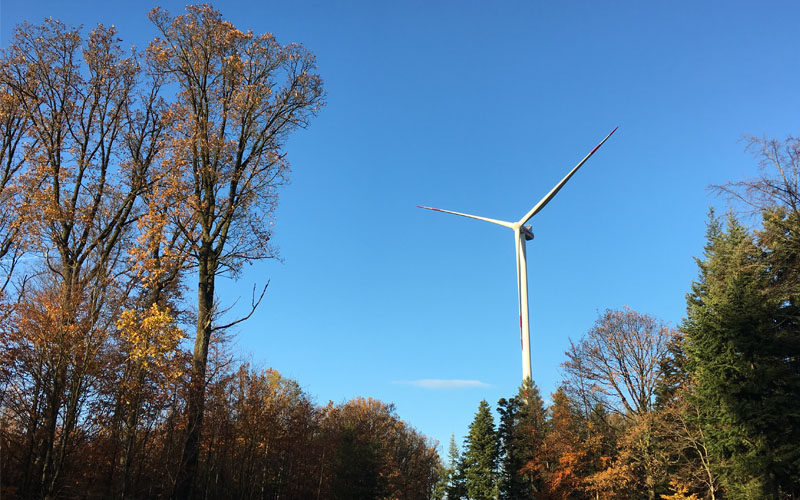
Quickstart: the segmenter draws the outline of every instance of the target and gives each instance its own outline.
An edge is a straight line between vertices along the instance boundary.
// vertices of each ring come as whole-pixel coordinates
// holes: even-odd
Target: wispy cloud
[[[480,387],[488,387],[489,384],[476,380],[442,379],[419,379],[421,380],[399,381],[392,382],[395,384],[408,385],[430,389],[440,389],[445,390],[460,389]]]

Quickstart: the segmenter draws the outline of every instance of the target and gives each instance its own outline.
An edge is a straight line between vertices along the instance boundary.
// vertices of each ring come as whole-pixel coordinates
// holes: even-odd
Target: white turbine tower
[[[509,222],[430,207],[418,206],[420,208],[462,216],[496,224],[509,228],[514,231],[516,254],[517,282],[519,307],[523,381],[531,376],[530,334],[529,329],[529,313],[526,256],[526,242],[533,239],[533,234],[530,226],[524,225],[553,198],[564,185],[578,170],[606,141],[618,129],[615,128],[588,154],[546,195],[527,213],[517,222]]]

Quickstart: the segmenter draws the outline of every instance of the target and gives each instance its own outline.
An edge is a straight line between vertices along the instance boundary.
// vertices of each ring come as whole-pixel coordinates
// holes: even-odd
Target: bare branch
[[[249,319],[255,311],[262,300],[269,285],[270,281],[268,280],[261,292],[257,300],[255,297],[256,291],[256,287],[254,284],[252,293],[251,304],[251,308],[248,314],[233,321],[225,325],[215,326],[211,328],[211,331],[214,332],[228,329],[236,325]]]

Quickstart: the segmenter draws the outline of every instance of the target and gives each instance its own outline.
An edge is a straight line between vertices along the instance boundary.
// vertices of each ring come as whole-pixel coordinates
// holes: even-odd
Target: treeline
[[[179,17],[155,8],[149,16],[159,34],[144,51],[125,48],[114,27],[98,26],[87,34],[55,20],[18,26],[0,58],[0,429],[0,498],[347,498],[426,498],[435,480],[439,457],[425,438],[398,419],[391,406],[361,398],[341,405],[317,406],[293,381],[239,364],[225,350],[226,331],[249,316],[231,318],[214,292],[218,276],[237,277],[244,263],[275,256],[270,230],[279,191],[290,170],[283,147],[290,132],[305,127],[325,102],[313,55],[299,44],[280,45],[272,35],[238,31],[209,5],[191,6]],[[267,287],[253,291],[251,314]]]
[[[427,499],[436,480],[439,458],[432,443],[398,418],[392,406],[370,399],[359,398],[342,404],[319,406],[292,381],[271,370],[252,370],[245,364],[231,371],[213,362],[215,374],[209,382],[200,464],[194,490],[198,498],[319,499]],[[41,482],[43,437],[30,428],[37,423],[21,407],[30,404],[35,395],[9,394],[3,410],[3,498],[163,498],[172,498],[186,432],[184,380],[166,388],[149,386],[134,427],[129,427],[132,419],[118,408],[131,405],[125,386],[99,397],[87,398],[86,413],[67,436],[59,425],[56,431],[56,445],[65,449],[52,492],[45,492]]]
[[[711,211],[703,257],[697,259],[698,277],[687,296],[687,316],[676,331],[650,316],[628,309],[605,311],[582,340],[572,343],[563,366],[565,377],[546,408],[536,386],[528,379],[514,396],[497,402],[498,425],[486,401],[482,401],[460,452],[453,439],[450,444],[448,466],[436,488],[436,499],[616,499],[711,500],[800,499],[800,139],[791,138],[785,141],[754,140],[750,143],[760,161],[760,177],[715,188],[736,200],[743,213],[759,222],[751,230],[731,212],[721,220]]]

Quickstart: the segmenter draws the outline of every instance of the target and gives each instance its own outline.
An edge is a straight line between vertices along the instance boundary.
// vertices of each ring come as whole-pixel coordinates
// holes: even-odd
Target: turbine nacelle
[[[526,241],[530,241],[534,239],[534,235],[532,231],[532,226],[530,225],[525,225],[520,228],[520,230],[521,234],[525,236],[524,237]]]

